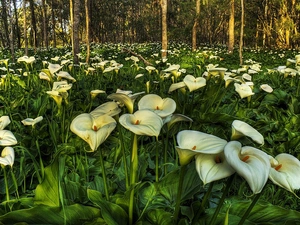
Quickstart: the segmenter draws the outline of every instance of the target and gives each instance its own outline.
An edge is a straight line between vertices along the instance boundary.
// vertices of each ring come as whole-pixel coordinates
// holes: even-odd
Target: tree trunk
[[[240,36],[239,51],[240,65],[244,64],[243,63],[243,53],[242,55],[243,48],[243,43],[244,27],[244,0],[241,0],[241,21]]]
[[[29,55],[28,54],[28,44],[27,29],[27,24],[26,9],[26,2],[27,1],[23,0],[23,24],[24,40],[25,56]]]
[[[167,0],[161,0],[161,4],[162,18],[161,17],[162,21],[162,52],[161,54],[162,58],[166,58],[167,56],[168,43],[167,34]]]
[[[89,6],[90,2],[89,0],[85,0],[85,5],[86,21],[86,44],[87,48],[86,59],[86,63],[89,63],[90,57],[90,4]]]
[[[30,5],[31,17],[31,23],[32,37],[32,41],[34,49],[35,53],[36,51],[36,49],[38,45],[37,40],[37,31],[36,20],[34,8],[34,2],[33,0],[29,0]]]
[[[4,27],[4,33],[5,41],[4,45],[6,45],[3,47],[7,47],[10,46],[9,37],[9,28],[8,21],[7,8],[7,4],[5,0],[1,0],[2,9],[2,13],[1,14],[2,20]]]
[[[228,36],[229,34],[228,41],[228,53],[233,53],[234,49],[234,29],[235,31],[234,24],[234,20],[235,8],[234,4],[235,2],[234,0],[230,0],[230,12],[229,25],[228,32],[229,30]]]
[[[48,49],[48,44],[47,29],[48,31],[47,26],[47,22],[46,24],[47,18],[47,11],[46,4],[45,0],[42,0],[42,4],[43,20],[43,35],[44,43],[44,47]]]
[[[195,51],[197,47],[197,32],[199,25],[200,11],[200,7],[201,3],[200,0],[196,0],[196,5],[195,7],[196,13],[193,26],[192,33],[192,50]]]
[[[56,48],[56,31],[55,29],[56,25],[54,12],[53,8],[54,2],[55,1],[51,0],[51,8],[52,6],[51,14],[52,28],[53,38],[52,36],[53,40],[53,47]]]
[[[16,4],[16,0],[13,0],[14,12],[15,22],[16,30],[17,42],[17,46],[19,50],[21,47],[21,40],[20,29],[18,21],[18,13],[17,9],[18,11]]]
[[[72,48],[73,58],[73,62],[76,64],[78,64],[79,60],[78,59],[78,55],[76,55],[80,52],[79,39],[79,29],[80,11],[80,0],[70,0],[70,7],[71,33]]]

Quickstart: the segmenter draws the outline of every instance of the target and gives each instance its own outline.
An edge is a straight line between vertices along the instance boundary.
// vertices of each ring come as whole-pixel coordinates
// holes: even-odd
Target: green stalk
[[[137,175],[138,169],[138,155],[137,151],[138,147],[137,140],[137,136],[135,133],[133,136],[133,140],[131,156],[131,160],[130,177],[130,182],[131,188],[129,204],[129,225],[132,225],[133,223],[133,216],[134,198],[135,188],[134,186],[136,182]]]
[[[2,166],[4,173],[5,188],[6,194],[6,201],[9,201],[10,200],[9,193],[8,183],[6,170],[5,166],[2,165]]]
[[[122,130],[120,125],[118,125],[119,131],[119,137],[121,145],[121,149],[122,155],[124,166],[125,176],[126,190],[128,190],[130,185],[129,182],[128,171],[126,155],[125,150],[123,134]]]
[[[155,162],[156,160],[155,171],[156,182],[160,181],[159,180],[159,150],[158,143],[159,143],[157,139],[156,144],[156,158]]]
[[[224,190],[221,198],[216,209],[210,222],[209,225],[214,225],[218,214],[219,214],[219,212],[222,207],[227,194],[228,194],[230,188],[233,182],[235,176],[233,175],[229,177],[226,184],[225,190]]]
[[[181,165],[180,173],[178,189],[177,193],[176,202],[174,213],[174,221],[177,221],[178,219],[179,212],[180,208],[181,197],[183,184],[184,176],[186,171],[187,165],[183,165],[182,167]]]
[[[261,192],[257,194],[256,194],[251,204],[246,211],[238,224],[239,225],[245,224],[244,223],[245,221],[248,217],[253,208],[256,204],[261,195],[262,192]]]
[[[203,198],[201,203],[201,207],[199,212],[195,215],[195,217],[192,222],[192,225],[196,225],[197,224],[199,219],[202,214],[203,216],[204,209],[205,211],[205,206],[207,203],[207,201],[209,197],[211,194],[211,192],[213,188],[214,182],[211,182],[209,185],[208,189]]]
[[[102,150],[100,150],[100,163],[102,172],[102,176],[104,184],[104,189],[107,202],[108,200],[109,202],[109,197],[108,186],[107,181],[106,172],[104,164],[103,155]]]
[[[167,161],[168,145],[169,133],[169,129],[168,130],[167,128],[166,135],[164,142],[165,146],[164,144],[164,175],[168,174],[167,173]]]
[[[12,178],[14,184],[17,197],[17,199],[19,199],[19,195],[18,188],[17,180],[14,173],[13,173],[12,169],[10,170]]]

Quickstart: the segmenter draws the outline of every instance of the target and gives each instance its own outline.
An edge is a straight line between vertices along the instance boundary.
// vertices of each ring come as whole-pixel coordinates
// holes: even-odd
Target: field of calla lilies
[[[4,48],[0,53],[0,165],[0,224],[61,224],[156,225],[249,224],[300,224],[300,202],[299,198],[300,180],[300,50],[266,50],[243,49],[244,65],[239,65],[238,53],[228,54],[225,47],[202,47],[193,52],[187,44],[171,43],[167,59],[161,59],[160,52],[161,46],[157,43],[141,44],[92,44],[90,64],[85,63],[86,49],[82,46],[79,64],[73,64],[70,48],[42,49],[25,56],[22,50],[15,53],[15,62]]]

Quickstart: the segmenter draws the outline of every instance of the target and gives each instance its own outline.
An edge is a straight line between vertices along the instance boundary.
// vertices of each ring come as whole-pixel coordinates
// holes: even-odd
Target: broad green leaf
[[[259,201],[254,207],[246,220],[244,224],[246,225],[263,224],[268,224],[272,225],[276,224],[280,225],[287,224],[300,224],[300,212],[283,208],[284,207],[276,206],[264,201]],[[234,197],[227,200],[220,213],[217,220],[216,224],[223,225],[226,220],[226,215],[228,207],[230,207],[228,217],[228,224],[233,225],[238,224],[238,223],[252,202],[249,200],[240,200]],[[206,217],[206,222],[209,222],[211,217],[214,212],[214,208],[208,209],[208,217]]]
[[[52,164],[46,167],[45,170],[44,179],[41,184],[40,184],[36,187],[35,196],[35,202],[38,204],[42,204],[50,206],[58,206],[60,205],[59,196],[59,186],[58,179],[59,173],[58,160],[55,160]]]
[[[100,210],[96,208],[90,206],[86,206],[78,204],[73,204],[75,205],[65,206],[63,211],[60,207],[52,207],[44,205],[40,205],[29,209],[24,209],[10,212],[0,217],[0,222],[6,224],[10,224],[24,222],[30,224],[44,224],[59,225],[64,224],[65,220],[67,224],[78,225],[82,225],[86,221],[91,221],[96,218],[100,216]]]
[[[158,192],[171,202],[175,202],[176,200],[179,182],[179,178],[180,170],[176,170],[168,174],[160,181],[156,184]],[[190,163],[186,171],[184,178],[182,190],[181,201],[183,201],[191,198],[196,193],[199,191],[199,188],[202,183],[196,171],[194,163]]]
[[[102,198],[102,194],[96,190],[88,189],[87,191],[89,200],[94,204],[98,206],[101,210],[101,213],[103,218],[107,224],[112,225],[116,225],[125,224],[128,220],[128,216],[124,209],[118,205],[114,203],[110,202],[107,201]]]
[[[163,209],[152,209],[154,210],[150,210],[147,214],[147,218],[152,225],[169,225],[174,224],[174,222],[172,218],[174,216],[169,212],[168,212]]]

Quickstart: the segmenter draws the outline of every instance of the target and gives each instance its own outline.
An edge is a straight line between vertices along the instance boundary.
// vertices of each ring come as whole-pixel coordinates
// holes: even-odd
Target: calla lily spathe
[[[249,85],[243,83],[243,84],[234,83],[235,89],[235,90],[239,95],[242,99],[254,95],[254,93]]]
[[[225,156],[228,163],[238,174],[246,180],[254,194],[257,194],[261,192],[267,181],[269,176],[270,168],[269,156],[264,152],[260,150],[253,147],[247,146],[242,147],[241,143],[237,141],[231,141],[225,146],[224,151]]]
[[[27,118],[21,121],[23,124],[23,125],[28,126],[28,125],[35,126],[35,124],[36,124],[42,121],[43,119],[43,117],[41,116],[38,117],[34,119],[30,118]]]
[[[208,183],[228,177],[233,174],[235,173],[235,171],[228,163],[223,152],[222,152],[218,154],[204,154],[200,153],[195,156],[195,163],[198,174],[204,185]]]
[[[10,165],[12,167],[14,163],[15,155],[14,149],[11,147],[5,147],[2,151],[0,159],[0,164],[6,166],[6,165]]]
[[[205,86],[206,84],[206,79],[202,77],[199,77],[195,78],[194,76],[190,75],[186,75],[184,79],[183,80],[183,81],[186,85],[188,88],[190,92],[194,91],[200,88]]]
[[[110,101],[112,102],[107,102],[102,104],[96,108],[92,111],[89,113],[95,118],[96,118],[100,116],[105,114],[114,117],[112,116],[118,115],[121,111],[121,110],[116,102]]]
[[[71,131],[77,135],[88,143],[91,149],[91,151],[95,151],[107,138],[115,128],[117,123],[116,122],[111,116],[105,115],[105,114],[96,118],[94,118],[91,114],[85,113],[78,115],[72,122],[70,126]]]
[[[1,116],[0,119],[0,130],[2,130],[9,124],[10,124],[11,121],[10,120],[9,116]]]
[[[195,155],[200,153],[209,154],[217,154],[223,151],[224,148],[227,143],[227,141],[216,136],[201,132],[192,130],[182,130],[184,131],[180,131],[177,135],[177,142],[178,146],[175,147],[179,156],[180,164],[181,165],[185,165],[189,163]]]
[[[13,133],[11,131],[7,130],[0,130],[0,146],[9,146],[17,144],[17,140]]]
[[[168,117],[170,115],[176,110],[176,103],[173,99],[169,98],[162,98],[158,95],[154,94],[147,94],[140,99],[138,103],[138,109],[141,110],[145,109],[150,110],[157,114],[158,115],[162,118]]]
[[[252,140],[259,144],[263,145],[264,143],[264,138],[258,131],[248,124],[242,121],[238,120],[234,120],[232,124],[232,134],[231,139],[234,140],[238,139],[244,136],[250,137]]]
[[[127,129],[136,134],[139,135],[153,136],[158,137],[158,136],[163,125],[163,120],[155,113],[149,110],[139,110],[132,114],[124,114],[120,116],[119,121],[120,124]]]
[[[300,189],[300,178],[299,174],[300,170],[300,164],[299,160],[295,157],[289,154],[285,153],[281,153],[274,158],[270,156],[271,169],[270,170],[269,179],[275,184],[295,194],[294,190]]]
[[[135,94],[130,94],[133,92],[129,91],[129,92],[119,90],[119,92],[110,94],[107,98],[113,100],[114,100],[118,102],[122,105],[125,105],[128,110],[129,113],[133,113],[134,109],[134,103],[136,99],[139,95],[144,94],[144,92],[140,92]]]

